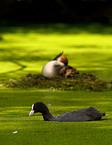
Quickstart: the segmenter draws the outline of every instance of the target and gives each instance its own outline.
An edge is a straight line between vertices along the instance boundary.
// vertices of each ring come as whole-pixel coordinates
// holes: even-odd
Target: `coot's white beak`
[[[34,115],[34,110],[31,110],[29,114],[30,117],[33,113]]]

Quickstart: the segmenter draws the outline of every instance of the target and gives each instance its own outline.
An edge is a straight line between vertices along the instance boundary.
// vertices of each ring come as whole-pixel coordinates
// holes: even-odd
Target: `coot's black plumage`
[[[105,113],[101,113],[94,107],[90,107],[88,108],[75,111],[69,112],[64,113],[58,116],[54,116],[50,113],[48,108],[45,104],[41,102],[38,102],[32,105],[32,109],[30,113],[29,114],[30,117],[33,113],[40,112],[41,112],[45,121],[58,121],[69,122],[84,121],[89,121],[100,120],[104,115],[105,117]]]

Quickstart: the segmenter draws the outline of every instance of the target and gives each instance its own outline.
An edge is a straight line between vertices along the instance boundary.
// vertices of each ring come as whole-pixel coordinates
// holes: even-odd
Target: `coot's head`
[[[47,106],[43,103],[42,102],[38,102],[32,105],[32,109],[29,114],[29,116],[30,116],[35,113],[39,112],[44,113],[46,113],[48,110]]]

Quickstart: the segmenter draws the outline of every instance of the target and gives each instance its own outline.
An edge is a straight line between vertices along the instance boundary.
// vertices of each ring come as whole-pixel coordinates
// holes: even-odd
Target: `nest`
[[[81,73],[83,74],[75,73],[76,74],[70,73],[71,75],[66,76],[64,75],[53,78],[47,78],[43,76],[40,74],[32,74],[30,73],[25,76],[21,77],[17,79],[12,79],[4,83],[5,87],[22,88],[24,89],[34,87],[40,89],[47,89],[64,90],[84,90],[99,91],[112,90],[112,82],[110,82],[104,81],[100,79],[96,76],[92,74],[88,73]]]

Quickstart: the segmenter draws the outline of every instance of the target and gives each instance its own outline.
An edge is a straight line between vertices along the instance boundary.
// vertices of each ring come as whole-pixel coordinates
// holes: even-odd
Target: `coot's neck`
[[[52,114],[51,115],[48,109],[46,112],[42,112],[43,117],[45,121],[48,121],[53,117]]]

